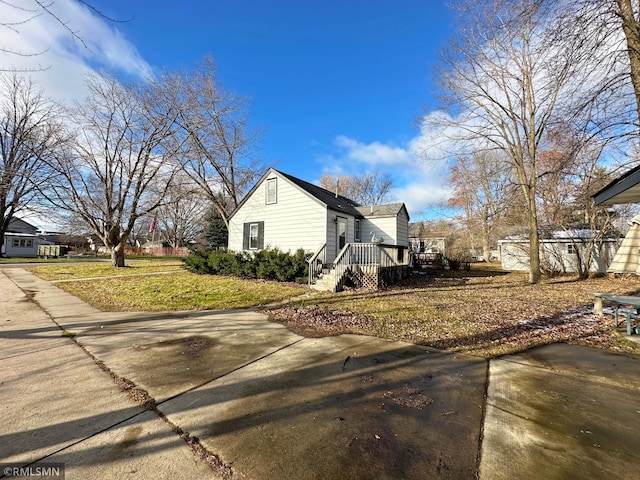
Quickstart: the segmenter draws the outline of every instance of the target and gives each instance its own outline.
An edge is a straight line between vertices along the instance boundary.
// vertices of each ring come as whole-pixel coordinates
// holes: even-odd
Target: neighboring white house
[[[585,259],[587,250],[586,241],[591,232],[581,230],[572,232],[554,232],[551,238],[540,240],[540,257],[543,268],[548,271],[563,273],[578,273],[579,259]],[[525,271],[529,269],[529,239],[515,237],[499,240],[498,243],[499,253],[503,270]],[[606,238],[599,249],[595,248],[589,267],[589,272],[600,273],[605,273],[613,258],[620,244],[620,239],[614,238]]]
[[[411,250],[416,253],[437,253],[446,254],[447,243],[451,236],[451,232],[446,230],[431,230],[426,227],[424,222],[409,223],[409,238]]]
[[[293,252],[301,248],[310,253],[314,253],[326,246],[326,263],[332,262],[343,247],[350,243],[375,243],[397,246],[407,249],[409,245],[408,228],[409,216],[404,203],[370,206],[362,206],[351,200],[325,189],[271,168],[262,177],[239,205],[230,218],[228,248],[235,251],[254,251],[266,248],[273,248]]]
[[[19,218],[14,218],[10,223],[4,237],[4,243],[0,246],[3,257],[36,257],[38,252],[38,245],[49,245],[54,243],[41,239],[38,235],[38,228]]]

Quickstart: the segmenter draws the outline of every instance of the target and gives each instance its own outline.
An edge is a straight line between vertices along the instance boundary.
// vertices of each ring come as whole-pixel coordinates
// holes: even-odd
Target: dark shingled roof
[[[369,206],[360,206],[356,209],[364,216],[397,216],[404,206],[404,203],[396,203],[392,204],[388,204]]]
[[[340,195],[335,196],[335,193],[277,170],[276,171],[281,175],[289,180],[303,190],[323,203],[329,208],[336,211],[346,213],[362,219],[363,215],[359,210],[360,204],[352,200]]]
[[[615,179],[606,186],[592,196],[596,205],[608,205],[634,203],[640,203],[640,164],[619,177]]]

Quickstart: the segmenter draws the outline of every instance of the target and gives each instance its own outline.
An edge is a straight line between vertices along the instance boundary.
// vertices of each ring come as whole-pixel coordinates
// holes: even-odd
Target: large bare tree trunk
[[[490,242],[490,236],[488,222],[485,218],[482,227],[482,241],[483,259],[485,262],[489,262],[490,258],[491,247]]]
[[[537,212],[535,201],[535,197],[528,195],[529,223],[529,253],[530,259],[529,282],[533,284],[538,284],[541,280],[540,249]]]
[[[640,120],[640,26],[638,21],[635,17],[631,0],[615,0],[619,9],[619,13],[622,23],[622,28],[625,36],[628,49],[628,53],[630,64],[630,76],[635,95],[638,118]]]
[[[118,245],[111,248],[111,265],[114,267],[125,267],[125,253],[123,245]]]

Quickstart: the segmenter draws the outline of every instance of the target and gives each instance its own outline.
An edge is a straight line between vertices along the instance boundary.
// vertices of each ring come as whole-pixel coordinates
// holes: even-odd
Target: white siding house
[[[8,229],[4,236],[4,241],[0,248],[2,255],[8,257],[37,257],[39,245],[49,245],[53,243],[42,239],[37,234],[38,228],[18,218],[14,218],[9,224]]]
[[[579,259],[586,258],[586,245],[580,241],[580,238],[555,238],[540,240],[540,254],[542,265],[547,271],[562,273],[579,273]],[[529,269],[529,239],[505,239],[498,242],[501,258],[501,267],[506,270],[525,271]],[[588,271],[595,273],[605,273],[613,258],[619,245],[619,239],[604,239],[600,248],[594,249]]]
[[[331,262],[345,245],[350,243],[369,242],[408,247],[408,226],[409,216],[403,203],[375,206],[362,206],[349,199],[312,184],[271,168],[262,177],[239,205],[230,218],[228,249],[236,251],[255,251],[264,248],[273,248],[293,252],[301,248],[313,254],[326,245],[326,261]]]

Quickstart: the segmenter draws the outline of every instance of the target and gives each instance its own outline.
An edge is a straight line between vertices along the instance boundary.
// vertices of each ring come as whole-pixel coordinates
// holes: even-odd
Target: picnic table
[[[632,335],[633,333],[640,334],[640,325],[632,328],[631,323],[631,316],[633,313],[640,314],[640,297],[636,296],[630,296],[616,295],[604,293],[592,293],[595,297],[594,306],[594,313],[601,315],[603,314],[603,310],[602,301],[605,300],[615,305],[614,317],[615,321],[615,326],[618,327],[619,323],[619,311],[621,307],[628,307],[626,314],[626,319],[627,335]]]

